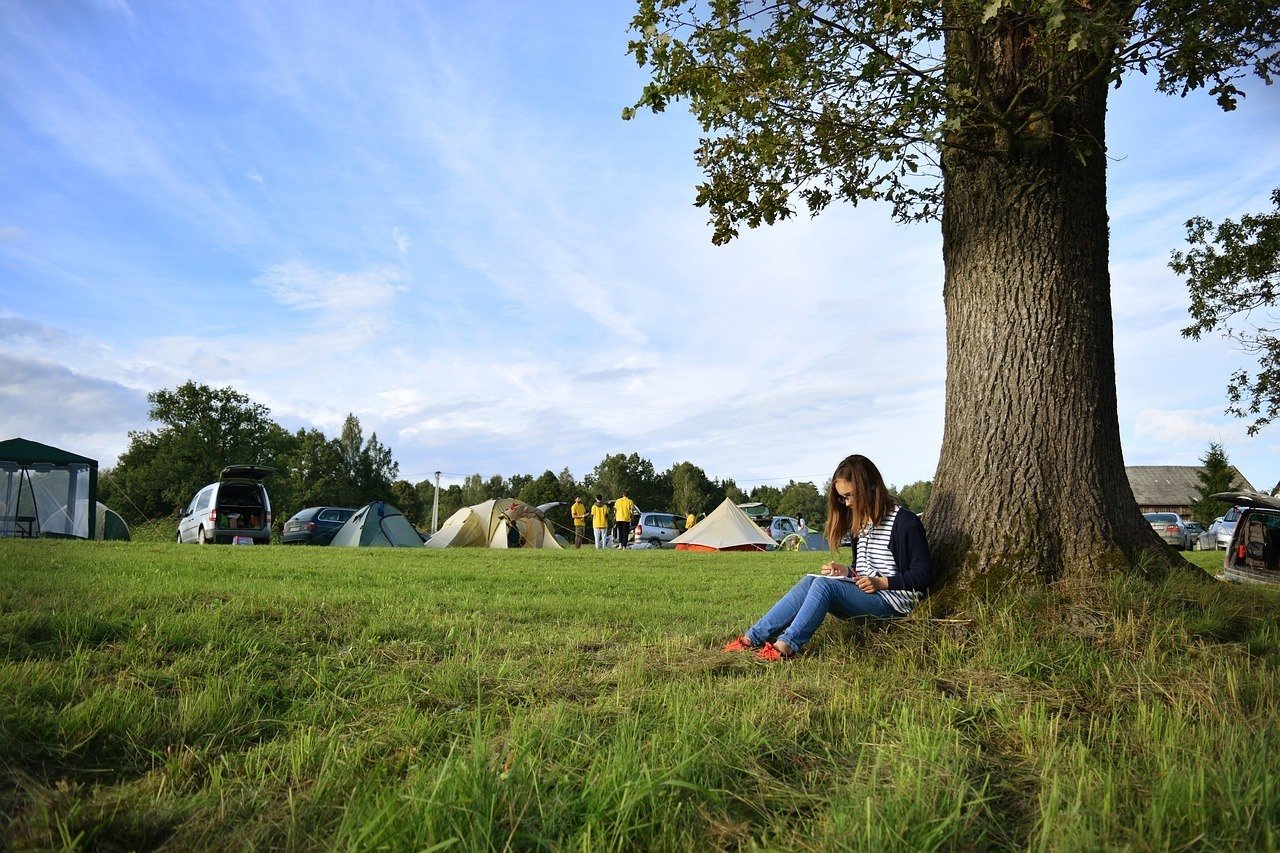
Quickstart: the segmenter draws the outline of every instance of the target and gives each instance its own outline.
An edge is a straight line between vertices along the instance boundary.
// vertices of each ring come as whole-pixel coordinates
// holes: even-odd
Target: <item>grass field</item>
[[[1060,602],[1051,591],[1010,592],[970,612],[871,625],[826,624],[799,660],[772,666],[718,650],[823,555],[644,552],[240,548],[55,541],[0,541],[0,838],[11,849],[741,849],[1275,850],[1280,818],[1280,597],[1275,590],[1183,581],[1098,583],[1088,607]],[[1215,571],[1220,551],[1189,556]]]

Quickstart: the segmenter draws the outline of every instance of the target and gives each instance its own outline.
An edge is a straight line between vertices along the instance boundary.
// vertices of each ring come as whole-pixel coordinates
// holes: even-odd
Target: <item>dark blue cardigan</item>
[[[933,580],[934,572],[932,562],[922,523],[917,515],[905,507],[899,507],[890,532],[889,549],[893,556],[897,572],[894,576],[887,578],[889,589],[918,590],[925,593]],[[851,544],[851,555],[850,574],[852,574],[856,560],[857,538],[853,538]]]

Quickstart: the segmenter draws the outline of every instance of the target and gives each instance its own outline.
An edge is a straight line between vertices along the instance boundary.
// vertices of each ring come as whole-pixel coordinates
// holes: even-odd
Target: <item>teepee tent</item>
[[[88,511],[88,507],[96,504],[98,480],[98,461],[20,437],[0,442],[0,537],[60,536],[87,539],[98,538],[96,515]]]
[[[720,505],[694,526],[672,540],[677,550],[704,551],[746,550],[761,551],[773,548],[776,543],[763,531],[730,499],[725,499]]]
[[[427,541],[427,547],[435,548],[456,547],[483,547],[496,548],[525,547],[557,549],[561,548],[545,518],[544,510],[515,499],[495,499],[458,510],[445,521],[438,532]]]
[[[374,502],[357,511],[337,531],[329,543],[330,547],[340,546],[359,547],[421,547],[423,543],[419,533],[397,508],[383,502]]]

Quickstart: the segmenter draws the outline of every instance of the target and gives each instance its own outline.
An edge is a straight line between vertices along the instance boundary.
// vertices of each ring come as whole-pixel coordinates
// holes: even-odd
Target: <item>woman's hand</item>
[[[824,564],[821,571],[824,576],[835,577],[845,577],[848,573],[848,567],[835,561]]]
[[[879,590],[887,589],[888,585],[888,578],[865,576],[859,576],[854,578],[855,585],[861,590],[866,593],[873,593]]]

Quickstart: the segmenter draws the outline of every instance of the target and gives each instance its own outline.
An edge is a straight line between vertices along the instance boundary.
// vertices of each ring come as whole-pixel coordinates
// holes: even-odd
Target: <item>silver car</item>
[[[1152,512],[1144,514],[1144,518],[1149,522],[1153,530],[1168,544],[1180,550],[1186,550],[1190,548],[1190,541],[1185,523],[1177,513],[1167,512]]]
[[[670,542],[682,532],[683,518],[670,513],[646,512],[641,512],[637,523],[634,529],[634,542],[639,543],[645,543],[654,548],[671,547]]]
[[[271,532],[271,507],[263,480],[275,473],[275,469],[256,465],[234,465],[225,467],[221,472],[219,481],[203,487],[191,500],[178,521],[177,543],[269,544]]]
[[[1211,495],[1213,499],[1234,503],[1234,508],[1223,518],[1232,517],[1233,534],[1224,555],[1223,579],[1237,582],[1257,582],[1280,585],[1280,498],[1242,490]]]
[[[1216,540],[1218,549],[1227,549],[1232,539],[1243,508],[1237,506],[1229,510],[1217,524]]]

